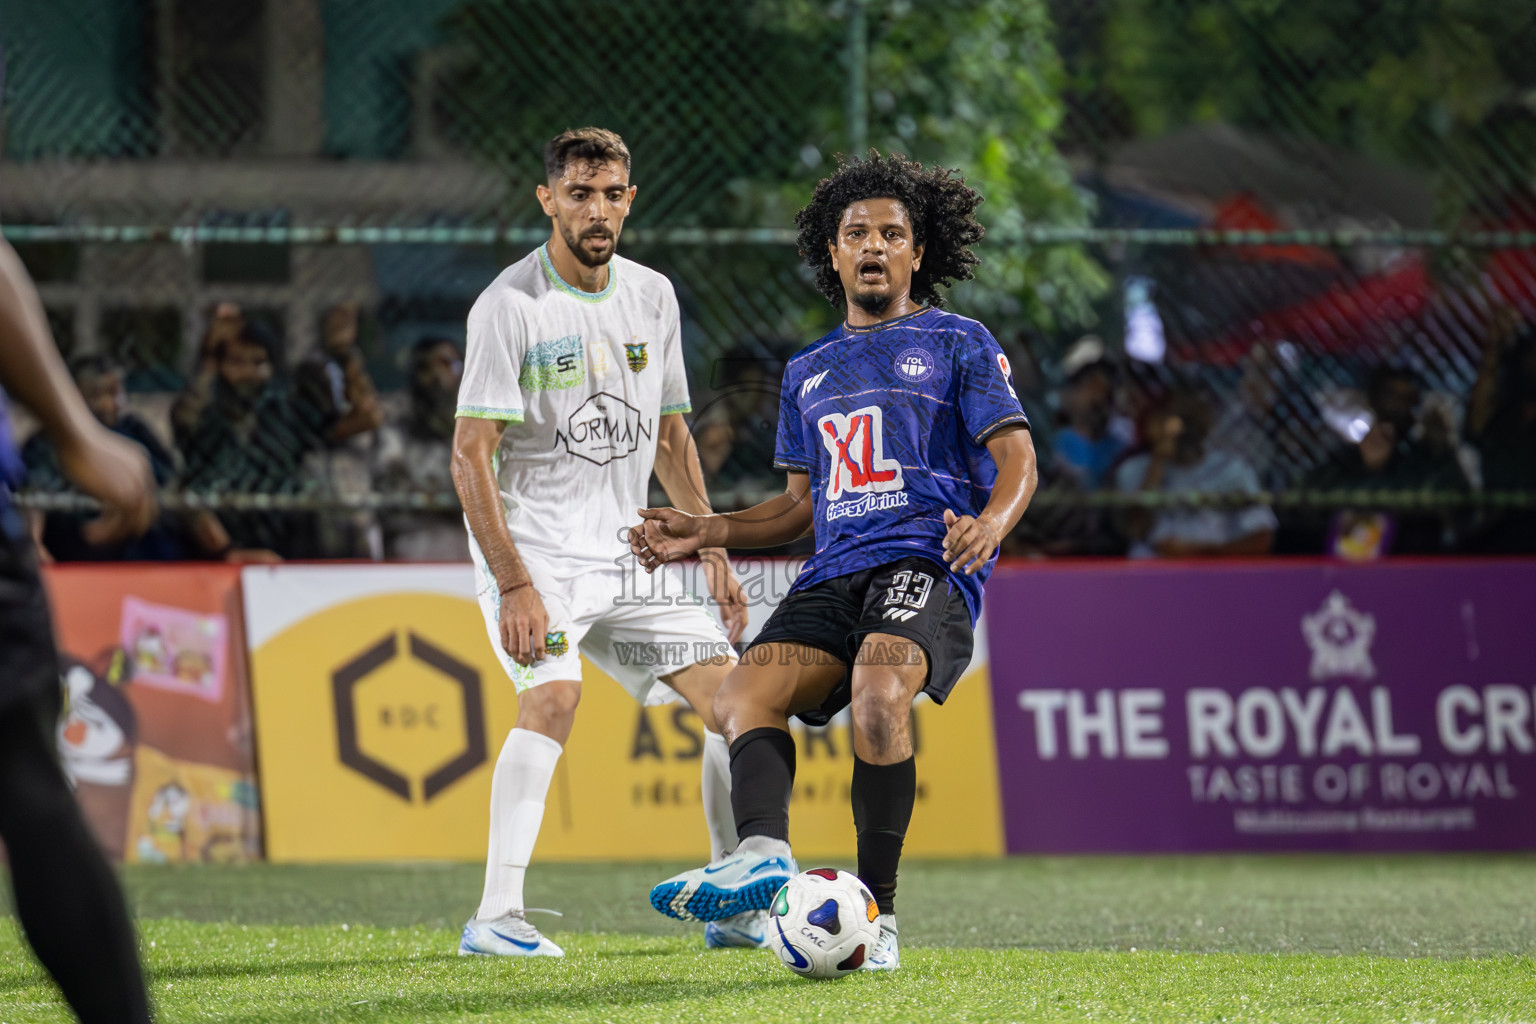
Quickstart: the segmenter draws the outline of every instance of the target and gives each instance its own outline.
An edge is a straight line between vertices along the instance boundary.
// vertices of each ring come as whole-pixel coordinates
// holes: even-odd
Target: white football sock
[[[791,846],[786,841],[759,835],[753,835],[741,840],[736,850],[758,854],[765,857],[778,856],[792,859]]]
[[[737,846],[737,835],[731,799],[731,783],[728,745],[722,735],[706,730],[701,763],[701,782],[704,813],[711,843],[711,862],[718,861]]]
[[[478,920],[493,920],[515,910],[523,910],[523,882],[543,817],[546,795],[563,747],[556,740],[530,730],[515,728],[510,733],[500,753],[493,773],[487,865],[482,901],[475,915]]]

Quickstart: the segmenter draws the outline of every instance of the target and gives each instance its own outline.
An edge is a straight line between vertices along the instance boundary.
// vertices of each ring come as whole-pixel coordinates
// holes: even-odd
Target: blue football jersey
[[[943,554],[944,510],[976,516],[984,509],[996,477],[996,464],[983,444],[999,427],[1029,423],[1013,388],[1009,365],[996,341],[981,323],[940,310],[928,308],[865,329],[843,325],[789,359],[784,375],[775,458],[776,468],[810,474],[816,554],[806,563],[791,590],[909,557],[924,556],[945,567],[953,587],[960,587],[974,623],[980,611],[982,588],[996,557],[973,576],[948,571]]]
[[[0,387],[0,500],[5,500],[10,491],[20,486],[25,478],[26,472],[15,441],[13,424],[10,413],[9,399],[4,389]]]

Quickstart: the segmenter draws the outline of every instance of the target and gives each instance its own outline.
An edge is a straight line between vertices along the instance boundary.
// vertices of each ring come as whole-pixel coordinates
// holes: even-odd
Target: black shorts
[[[911,557],[831,579],[793,592],[782,601],[746,650],[768,643],[795,644],[826,652],[850,668],[822,705],[796,716],[810,725],[824,725],[851,702],[851,670],[866,636],[871,633],[891,634],[914,641],[927,655],[928,677],[922,691],[942,705],[970,661],[973,647],[973,628],[965,599],[940,566],[926,558]]]
[[[13,536],[11,531],[0,529],[0,711],[18,699],[34,696],[49,687],[59,687],[59,665],[46,598],[35,567],[35,559],[30,538]]]

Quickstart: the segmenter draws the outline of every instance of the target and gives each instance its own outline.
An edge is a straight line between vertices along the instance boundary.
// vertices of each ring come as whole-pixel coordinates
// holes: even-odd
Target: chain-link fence
[[[952,291],[953,308],[983,318],[1005,346],[1041,452],[1042,490],[1008,550],[1055,555],[1266,550],[1346,553],[1536,550],[1536,208],[1533,5],[1258,4],[1243,0],[942,0],[769,0],[627,5],[601,0],[74,0],[66,5],[16,0],[0,28],[8,72],[0,192],[6,232],[36,276],[55,334],[102,410],[153,445],[176,512],[161,552],[427,556],[458,551],[446,452],[451,385],[467,307],[497,272],[548,235],[534,200],[543,141],[572,124],[602,123],[626,137],[639,193],[622,250],[671,277],[679,292],[701,454],[716,504],[745,505],[777,485],[768,470],[782,360],[837,321],[795,258],[790,219],[838,154],[871,145],[960,168],[986,194],[982,274]],[[83,513],[56,496],[48,524],[60,557],[90,552]],[[63,489],[42,441],[31,451],[36,489]]]

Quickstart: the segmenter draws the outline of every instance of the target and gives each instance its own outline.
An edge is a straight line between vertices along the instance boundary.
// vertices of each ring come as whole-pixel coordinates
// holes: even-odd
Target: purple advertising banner
[[[1349,566],[1333,564],[1119,565],[1100,567],[1000,567],[986,587],[994,713],[1007,846],[1010,853],[1131,852],[1226,850],[1503,850],[1536,848],[1536,561],[1460,561]]]

